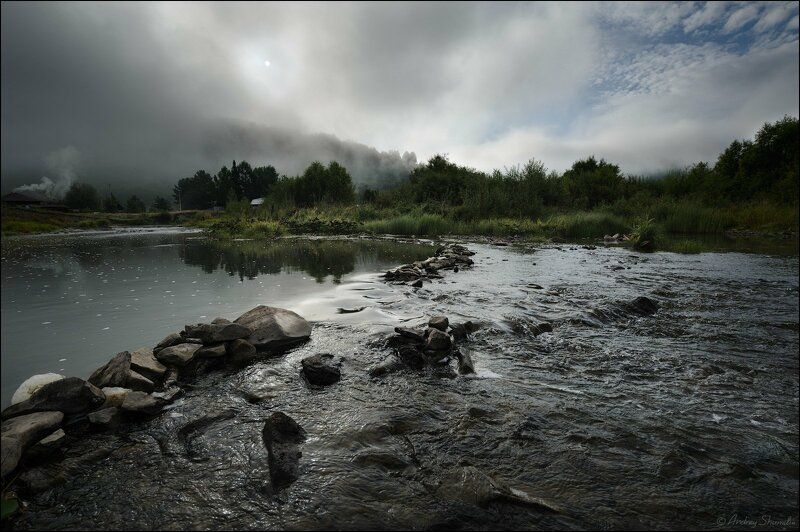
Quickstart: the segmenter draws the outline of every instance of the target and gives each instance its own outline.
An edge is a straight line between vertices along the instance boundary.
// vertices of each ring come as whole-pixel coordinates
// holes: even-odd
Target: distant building
[[[2,203],[10,205],[27,207],[34,206],[43,206],[51,202],[46,198],[37,193],[28,191],[20,192],[15,191],[2,196]]]

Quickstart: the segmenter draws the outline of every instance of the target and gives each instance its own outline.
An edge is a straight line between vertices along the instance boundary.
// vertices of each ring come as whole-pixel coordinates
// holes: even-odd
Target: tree
[[[144,212],[146,209],[144,202],[135,195],[132,195],[126,202],[126,212],[139,213]]]
[[[159,196],[155,198],[153,205],[153,210],[156,211],[163,212],[168,211],[172,208],[172,204],[166,199]]]
[[[110,193],[103,199],[103,212],[119,212],[123,210],[123,207],[113,194],[114,193]]]
[[[203,170],[199,170],[192,177],[180,179],[173,189],[173,196],[176,203],[183,209],[206,209],[211,207],[216,202],[215,184],[214,180],[210,174]]]
[[[100,201],[97,191],[91,184],[76,182],[71,185],[64,198],[64,203],[70,208],[76,210],[86,210],[93,211],[99,209]]]
[[[563,174],[563,180],[566,191],[574,206],[580,208],[590,209],[602,204],[610,203],[618,199],[623,191],[624,181],[618,166],[601,159],[597,161],[593,155],[589,158],[577,161]]]

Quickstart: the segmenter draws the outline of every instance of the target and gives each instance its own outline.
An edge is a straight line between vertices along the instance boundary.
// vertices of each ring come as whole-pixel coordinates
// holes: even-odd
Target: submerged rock
[[[33,393],[46,384],[65,378],[63,375],[52,373],[47,373],[45,374],[38,374],[30,377],[24,381],[17,389],[12,396],[10,405],[13,405],[19,403],[28,399]]]
[[[458,362],[458,370],[459,374],[475,374],[475,367],[470,352],[462,347],[462,349],[456,350],[454,354]]]
[[[6,408],[2,413],[2,419],[6,419],[35,412],[58,411],[68,414],[77,414],[92,410],[103,404],[105,397],[102,391],[90,383],[76,377],[69,377],[45,384],[34,393],[26,400]]]
[[[0,476],[5,477],[16,468],[25,451],[43,438],[54,432],[62,423],[64,416],[62,412],[51,411],[47,412],[37,412],[19,416],[3,422],[0,431]]]
[[[286,488],[299,477],[299,460],[302,454],[299,449],[299,444],[306,440],[306,433],[295,420],[282,412],[274,412],[266,421],[262,433],[262,437],[268,452],[268,461],[272,485],[277,490]]]
[[[552,503],[531,495],[523,490],[510,487],[503,482],[489,476],[472,466],[466,466],[445,475],[436,493],[441,497],[447,499],[454,500],[481,507],[485,507],[492,502],[499,499],[509,502],[531,506],[544,510],[557,513],[561,510]]]
[[[642,315],[650,315],[655,313],[660,308],[657,302],[645,296],[639,296],[630,302],[629,305],[632,311]]]
[[[301,362],[303,375],[310,384],[322,386],[332,384],[339,381],[341,376],[340,367],[333,361],[334,357],[330,354],[317,354],[304,358]]]
[[[259,350],[277,349],[297,344],[308,339],[311,333],[311,326],[305,319],[293,312],[285,309],[260,305],[237,318],[234,323],[250,328],[253,332],[246,340]]]

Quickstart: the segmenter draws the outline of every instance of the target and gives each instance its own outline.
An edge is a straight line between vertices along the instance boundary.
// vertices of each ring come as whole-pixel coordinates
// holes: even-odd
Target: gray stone
[[[28,399],[33,393],[44,385],[51,382],[65,378],[63,375],[52,373],[34,375],[25,380],[17,389],[12,396],[10,404],[16,404]]]
[[[149,348],[141,348],[131,352],[131,369],[155,382],[161,381],[164,377],[167,371],[167,367],[157,360],[153,353],[153,350]]]
[[[25,451],[43,438],[54,432],[62,423],[64,416],[61,412],[51,411],[47,412],[38,412],[16,417],[3,422],[0,431],[1,442],[0,447],[2,451],[0,455],[0,476],[5,477],[16,468]]]
[[[137,391],[151,392],[156,388],[153,382],[142,375],[134,371],[130,371],[126,384],[129,389]]]
[[[247,312],[238,318],[234,322],[250,328],[253,332],[246,340],[259,350],[278,349],[297,344],[306,340],[311,336],[311,326],[307,321],[297,314],[289,310],[261,305]]]
[[[461,348],[454,353],[458,361],[458,370],[459,374],[475,374],[475,367],[471,355],[469,351],[463,348]]]
[[[303,375],[310,384],[322,386],[332,384],[339,381],[341,376],[339,365],[335,363],[333,355],[329,354],[317,354],[304,358],[301,362]]]
[[[103,366],[94,371],[87,380],[92,384],[100,388],[107,387],[124,387],[127,381],[131,365],[131,355],[127,350],[119,353]]]
[[[252,344],[245,340],[240,339],[225,343],[225,349],[231,363],[236,364],[248,364],[256,358],[257,354],[257,350]]]
[[[200,339],[204,345],[216,344],[237,339],[248,338],[253,332],[250,327],[237,323],[219,323],[217,324],[200,324],[195,326],[187,325],[185,331],[187,337],[196,338]]]
[[[133,390],[127,388],[117,387],[107,387],[102,389],[105,396],[105,400],[102,407],[105,408],[113,406],[120,407],[127,394]]]
[[[226,347],[225,343],[221,343],[214,345],[204,346],[197,351],[196,356],[202,358],[215,358],[227,355],[226,354]]]
[[[228,324],[233,323],[229,320],[224,318],[219,317],[212,320],[211,324]]]
[[[449,325],[449,321],[447,317],[441,316],[435,316],[430,319],[428,323],[429,327],[437,329],[441,331],[446,331]]]
[[[424,342],[425,338],[422,332],[418,330],[410,328],[404,327],[395,327],[395,332],[403,337],[408,338],[415,341],[415,342],[422,343]]]
[[[200,344],[190,343],[183,343],[168,347],[167,347],[160,351],[155,355],[158,360],[164,364],[179,366],[183,366],[190,362],[194,357],[197,351],[201,346]]]
[[[173,346],[178,344],[183,343],[184,339],[180,334],[176,333],[171,333],[155,346],[155,349],[161,349]]]
[[[299,450],[299,446],[306,438],[306,434],[296,421],[282,412],[274,412],[266,421],[262,433],[262,437],[268,452],[268,461],[273,488],[279,490],[287,487],[299,477],[298,463],[302,454]]]
[[[428,330],[425,346],[426,351],[446,351],[450,349],[452,345],[452,339],[448,334],[438,329],[432,328]]]
[[[2,412],[2,419],[6,419],[35,412],[58,411],[68,414],[77,414],[92,410],[103,404],[105,397],[102,391],[90,383],[76,377],[69,377],[46,384],[36,391],[29,399],[11,406]]]
[[[66,434],[63,429],[59,429],[54,432],[48,436],[39,441],[34,447],[39,447],[45,450],[50,450],[59,448],[65,442],[66,438]]]
[[[120,409],[116,407],[107,407],[88,414],[87,418],[90,423],[94,425],[106,428],[111,428],[117,425],[120,421]]]
[[[137,391],[132,391],[127,395],[120,408],[124,412],[128,414],[141,415],[154,415],[159,413],[163,408],[165,401],[143,392]]]

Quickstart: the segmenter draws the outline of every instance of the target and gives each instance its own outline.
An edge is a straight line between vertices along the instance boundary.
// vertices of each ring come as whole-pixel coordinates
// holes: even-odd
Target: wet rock
[[[211,324],[228,324],[233,323],[229,320],[224,318],[218,317],[213,320],[212,320]]]
[[[171,333],[155,346],[154,351],[173,346],[184,342],[184,338],[180,334],[176,333]]]
[[[0,476],[5,477],[16,468],[25,451],[43,438],[54,432],[62,423],[64,416],[62,412],[51,411],[47,412],[38,412],[20,416],[4,421],[0,430]]]
[[[194,357],[201,345],[192,343],[184,343],[164,348],[155,355],[158,360],[163,364],[179,366],[184,366],[190,362]]]
[[[13,405],[29,399],[32,394],[44,385],[61,379],[66,378],[62,375],[53,373],[48,373],[44,374],[38,374],[28,378],[19,386],[12,396],[10,405]]]
[[[277,349],[297,344],[308,339],[311,333],[311,326],[306,320],[294,312],[284,309],[260,305],[237,318],[234,323],[249,327],[253,332],[246,340],[259,350]]]
[[[103,366],[94,371],[88,379],[88,382],[100,388],[107,387],[112,387],[125,386],[128,380],[131,364],[131,355],[128,351],[124,351],[117,354]]]
[[[68,414],[77,414],[92,410],[103,404],[105,397],[102,391],[90,383],[76,377],[69,377],[45,384],[26,400],[9,407],[2,412],[2,419],[6,419],[35,412],[58,411]]]
[[[54,432],[48,436],[39,441],[34,447],[40,448],[42,450],[51,450],[56,449],[63,445],[66,439],[66,434],[63,429],[59,429]]]
[[[299,460],[302,454],[299,449],[299,445],[306,440],[306,433],[294,419],[282,412],[274,412],[266,421],[262,433],[262,437],[268,452],[268,463],[273,487],[277,490],[286,488],[299,477]]]
[[[74,442],[66,452],[67,456],[62,460],[49,463],[22,472],[18,478],[18,482],[24,491],[30,493],[36,493],[41,492],[63,483],[82,470],[89,464],[98,462],[112,454],[114,448],[111,441],[102,442],[94,438],[89,442]]]
[[[412,282],[410,286],[414,287],[415,288],[420,288],[423,286],[423,282],[422,279],[417,279],[416,281]]]
[[[105,408],[114,406],[117,407],[121,406],[125,398],[132,390],[127,388],[119,387],[107,387],[102,389],[105,396],[105,400],[102,406]]]
[[[428,325],[429,327],[437,329],[441,331],[446,331],[449,325],[449,321],[447,317],[441,316],[434,316],[429,320]]]
[[[185,336],[192,338],[198,338],[205,345],[217,344],[225,342],[249,337],[253,332],[250,328],[239,323],[220,323],[216,324],[210,324],[188,325],[185,328]]]
[[[403,363],[399,360],[392,356],[390,356],[369,370],[370,377],[380,377],[401,369],[403,367]]]
[[[131,369],[154,382],[158,382],[162,381],[167,371],[167,367],[157,360],[153,353],[153,349],[144,347],[131,352]]]
[[[127,387],[132,390],[138,391],[151,392],[155,389],[155,384],[150,380],[145,377],[134,371],[130,371],[127,382]]]
[[[362,311],[367,307],[363,306],[361,307],[349,308],[345,308],[341,307],[337,308],[337,313],[342,314],[344,314],[357,313]]]
[[[155,392],[150,395],[156,399],[162,401],[165,403],[171,403],[184,394],[184,390],[176,386],[173,386],[161,392]]]
[[[535,337],[546,332],[552,332],[553,329],[551,324],[546,322],[541,323],[533,324],[529,327],[531,332]]]
[[[631,301],[629,305],[632,311],[642,315],[650,315],[655,313],[660,308],[657,302],[645,296],[640,296]]]
[[[205,346],[197,350],[196,356],[200,358],[217,358],[226,355],[226,343],[220,343],[220,344]]]
[[[90,413],[87,416],[88,421],[93,425],[104,428],[112,428],[118,425],[121,420],[120,408],[111,406],[113,407],[104,408]]]
[[[238,339],[225,344],[225,349],[231,363],[236,364],[247,364],[254,360],[257,356],[257,350],[252,344],[245,340],[241,339]]]
[[[399,358],[404,364],[413,369],[422,369],[426,364],[426,360],[422,352],[419,348],[412,346],[406,345],[398,348],[397,353]]]
[[[340,381],[341,374],[339,365],[334,362],[334,356],[330,354],[316,354],[305,358],[301,361],[303,377],[311,384],[321,386],[329,385]]]
[[[163,400],[146,393],[138,391],[131,391],[125,398],[120,408],[126,414],[150,416],[158,414],[162,409],[165,403]]]
[[[440,497],[451,500],[455,500],[480,507],[487,507],[492,501],[499,500],[535,507],[540,510],[545,510],[553,512],[560,512],[559,508],[548,501],[531,495],[524,490],[510,487],[503,482],[489,476],[472,466],[468,466],[452,471],[445,475],[437,492]]]
[[[465,325],[460,323],[454,323],[450,325],[450,334],[454,341],[462,341],[468,339],[468,334],[467,329]]]
[[[409,339],[421,344],[425,341],[425,339],[422,331],[415,329],[404,327],[395,327],[395,332],[401,336],[405,338]]]
[[[431,328],[427,330],[425,346],[425,350],[434,352],[439,351],[446,351],[450,349],[452,345],[452,339],[448,334],[438,329]]]
[[[352,463],[361,466],[371,466],[389,470],[402,470],[413,466],[414,464],[407,457],[384,450],[374,449],[366,449],[356,453],[351,460]]]
[[[456,350],[454,354],[458,362],[458,374],[475,374],[475,367],[471,355],[469,351],[463,348]]]

